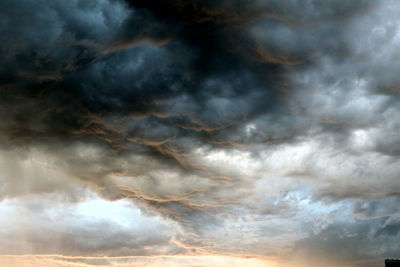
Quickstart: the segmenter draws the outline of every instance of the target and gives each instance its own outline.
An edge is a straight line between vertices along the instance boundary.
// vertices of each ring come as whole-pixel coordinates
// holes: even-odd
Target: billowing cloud
[[[375,266],[386,257],[397,257],[399,252],[400,157],[398,79],[399,18],[400,4],[393,0],[369,1],[231,1],[131,0],[71,1],[19,0],[0,2],[1,17],[0,70],[0,214],[6,219],[0,223],[2,240],[14,240],[0,243],[1,254],[46,254],[54,264],[136,264],[117,257],[143,257],[137,263],[143,264],[152,257],[182,256],[192,266],[203,266],[204,257],[251,257],[275,262],[284,266],[317,266],[321,264],[351,266]],[[96,259],[101,256],[115,257],[119,260]],[[50,234],[50,239],[42,235],[43,228]],[[78,257],[96,257],[88,262]]]

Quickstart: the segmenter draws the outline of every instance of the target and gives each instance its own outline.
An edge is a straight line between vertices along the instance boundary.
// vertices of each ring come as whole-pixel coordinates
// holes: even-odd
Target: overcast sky
[[[382,267],[384,258],[400,258],[400,2],[395,0],[69,0],[0,0],[0,265],[15,267],[32,266],[230,266],[309,267],[315,266]]]

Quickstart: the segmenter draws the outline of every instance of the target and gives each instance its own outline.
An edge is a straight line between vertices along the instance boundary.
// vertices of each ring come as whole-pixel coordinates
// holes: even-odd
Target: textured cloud
[[[134,208],[126,201],[109,202],[96,198],[89,193],[86,200],[74,205],[56,197],[52,194],[26,197],[4,201],[0,207],[2,215],[8,219],[1,222],[1,236],[0,249],[2,254],[10,255],[17,254],[37,254],[60,255],[64,254],[78,256],[82,255],[103,256],[132,256],[163,255],[171,253],[178,253],[183,250],[172,243],[172,239],[177,227],[173,223],[169,224],[154,217],[144,217],[138,208]]]
[[[397,16],[400,6],[396,1],[231,1],[131,0],[71,1],[19,0],[0,2],[0,61],[0,183],[1,212],[6,217],[2,240],[15,239],[15,245],[0,244],[2,254],[58,254],[88,256],[223,255],[268,259],[307,266],[318,265],[325,259],[327,265],[374,266],[385,257],[396,257],[400,250],[396,241],[399,237],[399,112],[397,61],[400,42]],[[103,199],[108,212],[119,209],[117,203],[131,203],[122,209],[126,225],[103,217],[90,218],[90,209],[78,211],[94,195]],[[49,240],[41,235],[42,229],[51,232]],[[35,218],[29,228],[25,218]],[[23,214],[20,219],[11,209]]]

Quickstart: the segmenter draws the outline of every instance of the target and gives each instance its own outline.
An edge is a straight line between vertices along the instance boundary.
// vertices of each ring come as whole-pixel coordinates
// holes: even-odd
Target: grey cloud
[[[47,154],[35,149],[13,149],[15,150],[3,151],[0,154],[0,165],[1,170],[0,179],[1,183],[0,190],[0,199],[3,200],[9,198],[13,198],[31,194],[43,194],[55,192],[60,193],[62,200],[74,202],[85,199],[86,195],[83,185],[70,183],[77,179],[53,165],[53,159]]]
[[[147,218],[132,212],[123,216],[130,216],[132,220],[124,222],[116,221],[111,210],[106,210],[110,216],[94,217],[89,214],[82,214],[79,206],[71,206],[66,203],[55,201],[51,194],[44,197],[28,197],[4,203],[1,207],[3,214],[8,216],[8,220],[1,222],[2,227],[0,249],[2,254],[45,254],[85,256],[122,256],[151,255],[173,253],[181,253],[182,249],[173,245],[170,241],[174,233],[174,225],[161,221],[156,218]],[[122,207],[111,207],[117,210]],[[43,235],[44,228],[47,234]],[[47,201],[53,201],[52,205]],[[27,218],[31,218],[28,222]]]
[[[356,202],[356,205],[354,209],[355,214],[363,218],[378,218],[388,216],[399,216],[399,209],[398,205],[399,201],[399,197],[396,193],[385,197],[374,199],[370,199],[363,201]]]
[[[89,188],[108,200],[131,199],[147,213],[156,213],[179,222],[181,234],[175,237],[175,242],[185,249],[205,253],[235,253],[241,243],[240,255],[285,255],[296,241],[295,251],[304,249],[306,254],[315,249],[327,256],[345,240],[349,244],[339,257],[332,256],[332,261],[354,262],[368,250],[371,262],[384,255],[394,255],[399,247],[389,248],[398,232],[398,144],[398,111],[396,61],[398,44],[395,13],[400,7],[395,1],[292,1],[231,1],[99,1],[92,3],[81,1],[25,1],[3,1],[4,22],[0,29],[5,41],[1,45],[0,105],[2,149],[15,152],[4,152],[1,198],[64,191],[75,196],[74,187]],[[91,229],[83,229],[84,240],[71,238],[66,246],[75,254],[74,245],[89,253],[100,252],[146,254],[139,246],[170,245],[167,237],[133,241],[131,233],[111,229],[115,226],[100,221],[90,226],[112,231],[108,238],[121,242],[109,243]],[[354,206],[345,209],[345,222],[327,219],[334,209],[339,217],[344,201]],[[363,234],[371,232],[378,237],[382,252],[368,238],[366,246],[359,245]],[[46,155],[45,163],[52,171],[37,166],[24,158]],[[33,233],[32,242],[46,242]],[[312,226],[305,234],[302,227],[308,224]],[[93,246],[84,242],[93,239]]]
[[[396,257],[399,248],[396,240],[398,237],[395,232],[383,238],[373,234],[379,228],[378,233],[386,227],[381,228],[383,223],[386,219],[379,220],[357,221],[347,224],[333,224],[317,235],[301,240],[296,244],[293,255],[297,255],[298,259],[310,257],[317,263],[325,261],[328,264],[333,264],[339,260],[343,261],[345,265],[347,260],[349,266],[378,266],[382,264],[382,259]],[[329,251],[335,251],[332,253],[326,253]]]

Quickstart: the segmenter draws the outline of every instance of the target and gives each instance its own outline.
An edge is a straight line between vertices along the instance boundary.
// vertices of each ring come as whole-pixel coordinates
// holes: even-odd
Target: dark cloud
[[[394,255],[399,247],[387,248],[398,233],[399,153],[397,132],[399,127],[397,61],[400,44],[397,13],[400,7],[395,1],[267,1],[131,0],[71,1],[19,0],[1,2],[0,45],[0,106],[1,176],[0,199],[56,192],[73,202],[83,201],[85,187],[107,200],[130,199],[147,214],[156,214],[179,223],[179,234],[135,243],[126,231],[110,230],[115,226],[100,222],[91,226],[113,232],[88,248],[83,240],[66,240],[68,248],[76,247],[88,254],[115,251],[115,255],[146,254],[139,246],[169,245],[172,240],[185,251],[203,253],[229,253],[243,255],[287,255],[293,248],[301,255],[317,249],[320,255],[327,255],[345,241],[348,245],[340,257],[332,257],[332,262],[354,262],[368,254],[362,253],[361,236],[367,232],[380,239],[380,247],[367,243],[371,262],[384,255]],[[79,225],[71,230],[91,239],[97,239],[96,232]],[[335,212],[346,217],[344,221],[332,220],[329,215]],[[36,235],[30,239],[32,243],[46,243]],[[302,227],[307,224],[312,226],[304,237]],[[104,239],[114,239],[120,242],[107,244]]]

